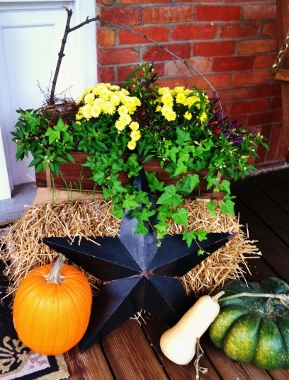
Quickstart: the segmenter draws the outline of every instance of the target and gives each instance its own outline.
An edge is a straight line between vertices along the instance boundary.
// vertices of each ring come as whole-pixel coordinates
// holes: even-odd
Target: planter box
[[[57,176],[49,172],[51,171],[45,172],[44,170],[36,174],[36,183],[38,188],[49,187],[53,187],[57,189],[67,189],[72,190],[91,191],[93,190],[97,193],[101,193],[101,186],[96,186],[94,181],[90,179],[92,176],[90,169],[82,166],[82,165],[86,160],[87,155],[81,152],[77,152],[72,154],[76,162],[74,163],[69,162],[61,165],[60,166],[61,175]],[[192,198],[199,198],[215,200],[220,200],[224,197],[224,192],[215,192],[211,189],[207,191],[207,182],[203,179],[207,173],[206,171],[194,172],[199,175],[200,179],[199,187],[192,192],[189,197]],[[171,179],[169,174],[159,168],[159,164],[157,159],[153,159],[143,165],[144,169],[148,172],[156,171],[158,179],[166,184],[164,185],[175,184],[179,179]],[[131,182],[133,180],[128,178],[125,172],[119,174],[119,179],[123,184]]]

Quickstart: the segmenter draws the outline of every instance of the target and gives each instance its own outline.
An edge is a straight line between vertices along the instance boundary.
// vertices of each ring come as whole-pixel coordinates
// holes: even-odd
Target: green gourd
[[[242,362],[252,362],[257,366],[263,369],[271,370],[276,369],[289,369],[289,285],[283,280],[276,278],[268,278],[259,285],[258,283],[247,283],[237,280],[227,284],[223,289],[225,293],[219,301],[221,311],[209,328],[209,336],[213,343],[218,347],[222,348],[227,356],[234,360]]]

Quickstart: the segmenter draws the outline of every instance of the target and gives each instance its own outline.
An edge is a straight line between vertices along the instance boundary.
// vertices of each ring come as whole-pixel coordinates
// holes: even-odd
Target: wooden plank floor
[[[130,319],[100,342],[83,353],[76,347],[65,355],[68,364],[70,375],[70,380],[108,380],[112,379],[121,380],[160,380],[164,379],[179,380],[195,379],[196,375],[193,363],[183,366],[175,365],[163,356],[160,350],[159,341],[161,334],[166,330],[166,326],[161,322],[146,314],[145,321],[140,324],[135,320]],[[244,225],[248,224],[250,239],[257,240],[257,245],[262,253],[262,257],[247,261],[252,275],[247,275],[248,281],[260,281],[270,276],[280,277],[289,283],[289,169],[283,169],[246,178],[233,184],[233,191],[236,196],[236,212],[240,214],[240,223]],[[201,379],[212,380],[222,379],[227,380],[237,379],[242,380],[254,379],[259,380],[284,380],[289,379],[289,371],[276,370],[272,371],[261,370],[252,364],[238,363],[227,358],[222,351],[214,346],[205,334],[201,341],[205,354],[199,365],[208,369],[207,375],[201,375]]]

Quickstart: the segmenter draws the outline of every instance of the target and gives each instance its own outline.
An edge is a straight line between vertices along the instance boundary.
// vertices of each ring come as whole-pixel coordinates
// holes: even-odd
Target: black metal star
[[[190,306],[180,281],[181,277],[212,253],[226,243],[232,235],[228,233],[209,233],[206,240],[195,242],[188,248],[187,243],[182,240],[182,235],[166,235],[161,241],[161,246],[151,227],[146,235],[134,234],[137,220],[129,217],[128,212],[122,220],[119,236],[90,238],[90,240],[75,238],[72,243],[66,238],[44,238],[43,242],[53,249],[62,253],[69,259],[103,281],[100,293],[93,306],[89,325],[81,343],[81,350],[85,350],[103,338],[129,318],[144,309],[170,326],[177,322]],[[141,176],[134,181],[143,189],[147,187],[146,179]],[[198,255],[199,248],[206,250],[206,254]]]

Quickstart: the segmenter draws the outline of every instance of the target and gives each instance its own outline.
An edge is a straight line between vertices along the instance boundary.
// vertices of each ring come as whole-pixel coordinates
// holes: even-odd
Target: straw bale
[[[70,201],[54,204],[48,203],[35,205],[29,208],[20,219],[11,226],[8,234],[1,246],[0,257],[6,264],[6,272],[10,281],[9,293],[14,294],[23,278],[35,267],[54,261],[57,253],[41,242],[43,237],[68,237],[72,240],[76,237],[86,238],[100,236],[116,236],[119,231],[121,221],[110,214],[111,205],[101,200],[85,200]],[[203,200],[195,201],[187,200],[184,205],[189,212],[189,224],[186,228],[175,225],[171,220],[168,232],[172,234],[180,233],[186,230],[204,230],[210,232],[235,232],[235,237],[213,254],[209,256],[201,263],[186,274],[182,279],[183,286],[187,294],[198,296],[204,293],[209,293],[221,286],[228,280],[243,277],[246,270],[246,261],[248,254],[255,257],[259,254],[257,247],[252,242],[247,240],[236,217],[224,214],[217,208],[216,216],[211,215]],[[86,272],[90,282],[97,292],[99,281]]]

